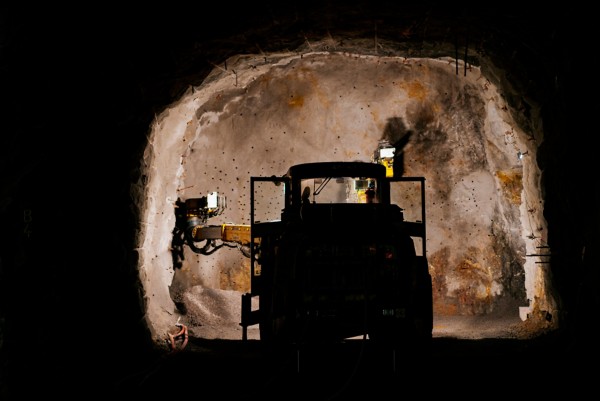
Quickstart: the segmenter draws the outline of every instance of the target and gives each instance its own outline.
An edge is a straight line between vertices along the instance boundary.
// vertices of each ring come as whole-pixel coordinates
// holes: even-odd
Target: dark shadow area
[[[552,368],[547,364],[555,364],[558,359],[562,360],[560,339],[551,336],[527,340],[459,340],[451,338],[435,338],[429,352],[413,353],[409,344],[403,349],[395,349],[359,339],[336,344],[306,346],[281,349],[276,353],[265,352],[259,341],[191,340],[189,350],[154,358],[136,360],[124,371],[107,378],[109,393],[115,396],[168,396],[174,392],[180,397],[196,397],[210,390],[227,397],[249,399],[275,398],[304,400],[351,399],[364,399],[367,395],[376,399],[394,394],[398,397],[407,391],[417,391],[425,396],[462,396],[467,399],[476,398],[471,392],[478,388],[486,388],[494,394],[542,394],[569,386],[570,374],[581,373],[583,369],[571,367],[569,372],[560,367]],[[519,383],[534,378],[542,380],[539,388],[529,388]],[[530,370],[532,363],[538,367]]]
[[[107,350],[101,358],[96,351],[80,348],[81,356],[75,360],[65,353],[66,359],[55,358],[53,363],[31,384],[32,377],[25,375],[9,386],[6,399],[22,399],[39,393],[41,387],[46,395],[61,396],[76,396],[82,393],[111,398],[132,397],[197,399],[216,395],[228,399],[344,400],[365,399],[386,399],[392,394],[398,396],[418,393],[424,396],[459,397],[466,399],[480,399],[482,390],[500,396],[555,395],[557,391],[569,391],[570,396],[582,396],[592,389],[595,383],[591,378],[595,373],[593,367],[578,365],[559,336],[550,335],[528,340],[489,339],[481,340],[461,340],[450,338],[433,338],[429,352],[413,353],[409,344],[403,349],[394,349],[361,339],[348,340],[344,343],[283,348],[276,353],[267,352],[259,341],[205,340],[192,338],[185,349],[167,354],[156,351],[137,352],[133,349]],[[29,369],[22,367],[24,374]]]

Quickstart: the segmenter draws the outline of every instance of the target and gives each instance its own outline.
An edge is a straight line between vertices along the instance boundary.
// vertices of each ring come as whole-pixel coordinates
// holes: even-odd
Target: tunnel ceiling
[[[169,89],[172,100],[187,90],[191,82],[199,84],[215,65],[221,65],[229,57],[236,54],[256,54],[296,49],[329,36],[342,44],[345,39],[364,40],[363,52],[370,47],[373,54],[385,56],[387,52],[400,53],[412,57],[433,57],[446,56],[465,59],[484,68],[491,62],[498,67],[489,78],[504,82],[506,73],[510,76],[505,83],[516,87],[517,98],[508,100],[517,107],[526,107],[523,99],[541,97],[545,88],[539,81],[553,78],[554,70],[548,70],[546,63],[554,64],[561,55],[548,51],[563,34],[554,22],[558,15],[552,14],[539,15],[539,11],[488,6],[482,7],[431,4],[421,5],[395,3],[343,2],[332,1],[316,5],[267,5],[255,4],[243,6],[235,12],[221,13],[218,6],[203,13],[215,19],[209,24],[179,23],[181,16],[178,11],[141,18],[131,26],[131,20],[122,20],[123,29],[134,30],[125,47],[141,56],[139,68],[147,71],[149,80],[144,82],[144,87],[159,94]],[[531,80],[529,68],[535,68],[536,80]],[[151,57],[156,50],[163,56],[156,59]],[[152,58],[152,62],[143,63],[144,57]],[[163,77],[159,82],[153,78],[158,74]]]

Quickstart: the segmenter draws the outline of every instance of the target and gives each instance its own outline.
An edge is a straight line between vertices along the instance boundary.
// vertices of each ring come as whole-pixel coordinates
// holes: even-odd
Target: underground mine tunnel
[[[250,292],[250,260],[236,247],[222,248],[209,255],[194,254],[189,246],[184,246],[181,266],[174,265],[169,241],[173,241],[176,201],[197,198],[216,191],[228,199],[225,211],[210,222],[250,224],[250,176],[282,176],[289,166],[300,163],[330,161],[370,161],[381,140],[399,146],[395,149],[403,160],[393,166],[396,174],[426,178],[428,266],[433,279],[434,312],[440,323],[447,317],[490,315],[506,319],[506,331],[488,336],[535,335],[535,330],[549,329],[558,320],[545,318],[557,314],[556,299],[547,290],[550,280],[547,264],[549,253],[540,184],[540,171],[536,164],[536,141],[543,133],[523,130],[510,115],[504,96],[479,67],[458,62],[460,74],[456,74],[457,61],[451,58],[414,58],[373,55],[369,48],[346,41],[347,48],[339,48],[339,43],[313,41],[310,45],[282,54],[235,56],[224,63],[228,69],[216,68],[199,87],[193,87],[159,116],[153,124],[144,161],[145,188],[141,188],[140,270],[146,295],[149,324],[159,344],[176,322],[185,323],[191,335],[203,338],[241,339],[240,314],[241,294]],[[443,322],[433,329],[452,336]],[[485,338],[473,326],[471,336]],[[256,327],[250,327],[251,338],[258,338]]]
[[[53,8],[36,13],[6,5],[3,75],[7,134],[2,138],[2,307],[0,311],[3,393],[29,392],[28,380],[36,378],[54,393],[68,392],[72,382],[101,391],[164,389],[183,380],[215,380],[223,375],[236,375],[240,385],[235,394],[259,393],[265,382],[256,383],[256,377],[275,370],[243,345],[240,321],[242,295],[250,290],[250,262],[238,246],[225,246],[206,256],[183,245],[181,259],[174,258],[174,234],[178,201],[217,193],[226,199],[226,207],[207,224],[250,224],[250,177],[280,177],[294,164],[327,161],[370,161],[382,141],[395,147],[395,169],[404,177],[425,177],[428,270],[432,277],[433,355],[434,366],[458,366],[467,357],[504,357],[520,369],[564,354],[593,357],[598,353],[591,328],[596,307],[598,193],[591,144],[597,100],[582,101],[597,89],[587,64],[574,59],[589,50],[590,26],[587,10],[452,6],[325,2],[321,5],[244,5],[225,10],[219,5],[155,11],[97,10],[94,19],[72,17]],[[347,354],[321,349],[323,356],[297,353],[281,371],[305,374],[308,365],[321,375],[330,368],[339,372],[331,386],[357,373],[343,368],[357,366],[355,342]],[[400,357],[391,351],[371,361],[367,382],[401,370]],[[280,390],[302,384],[304,395],[314,387],[292,375],[275,386]],[[260,339],[258,326],[247,327],[250,347]],[[168,341],[185,326],[189,342]],[[470,377],[485,377],[496,365],[480,371],[471,366]],[[550,368],[545,374],[556,383],[563,372]],[[202,24],[189,16],[202,15]]]

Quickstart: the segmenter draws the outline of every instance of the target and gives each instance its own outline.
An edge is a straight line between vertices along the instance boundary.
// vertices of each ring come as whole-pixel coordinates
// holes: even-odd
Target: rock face
[[[230,70],[214,70],[201,85],[194,87],[156,119],[146,154],[147,195],[141,200],[143,220],[153,223],[145,230],[140,253],[154,255],[159,247],[165,250],[161,256],[142,258],[141,271],[148,272],[146,288],[172,285],[164,276],[168,252],[161,244],[170,238],[173,230],[173,199],[195,198],[216,190],[228,198],[227,210],[208,224],[234,223],[249,224],[250,176],[280,176],[293,164],[318,161],[351,160],[369,161],[381,140],[397,146],[396,175],[426,177],[428,237],[427,243],[431,274],[434,281],[434,313],[442,315],[485,315],[499,310],[518,318],[520,307],[543,307],[556,304],[551,293],[540,291],[537,287],[545,288],[548,277],[539,276],[525,255],[547,242],[543,225],[531,227],[532,218],[543,222],[542,211],[525,206],[540,203],[539,171],[534,163],[536,148],[526,139],[534,134],[522,130],[512,118],[500,92],[485,77],[478,67],[470,65],[466,75],[456,75],[452,60],[374,56],[358,44],[347,41],[343,44],[357,53],[350,53],[338,42],[336,52],[325,51],[332,41],[313,42],[310,49],[302,48],[293,53],[237,56],[226,61]],[[182,267],[174,269],[173,286],[179,292],[199,285],[222,290],[248,291],[249,261],[238,250],[227,248],[210,255],[195,255],[185,246]],[[411,219],[411,199],[398,190],[391,195]],[[172,311],[174,306],[162,296],[149,300],[149,309]],[[171,312],[165,314],[165,323],[172,324]],[[518,157],[525,152],[530,158]]]

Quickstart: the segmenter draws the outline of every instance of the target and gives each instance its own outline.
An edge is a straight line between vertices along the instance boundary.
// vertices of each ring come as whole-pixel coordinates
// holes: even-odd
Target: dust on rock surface
[[[241,293],[234,290],[226,290],[210,288],[202,286],[194,286],[184,292],[182,296],[182,300],[185,310],[185,318],[190,334],[197,338],[208,339],[241,340],[243,336],[243,330],[240,324],[241,316]],[[249,326],[247,330],[247,339],[259,339],[258,326]],[[252,300],[254,309],[258,308],[257,299]]]

